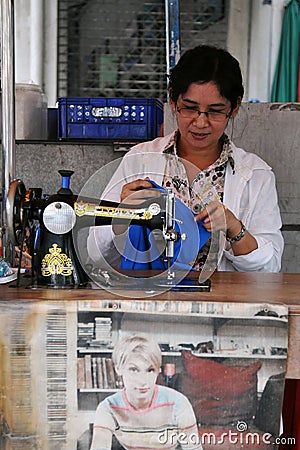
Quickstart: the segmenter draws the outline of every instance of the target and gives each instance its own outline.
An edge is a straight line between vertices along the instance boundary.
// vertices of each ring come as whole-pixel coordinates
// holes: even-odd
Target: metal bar
[[[166,41],[166,71],[167,75],[169,75],[170,69],[170,37],[169,10],[169,0],[165,0],[165,23],[166,31],[165,29]]]
[[[165,0],[165,19],[166,53],[166,72],[168,76],[171,70],[179,59],[180,55],[180,39],[179,16],[179,0]],[[167,96],[168,98],[168,91]]]
[[[1,34],[2,38],[1,55],[2,93],[2,106],[1,110],[2,118],[2,204],[1,219],[2,247],[3,256],[10,262],[11,252],[8,235],[6,231],[7,222],[6,217],[6,201],[9,188],[11,182],[15,177],[15,82],[14,59],[14,0],[1,0],[1,21],[2,25]]]
[[[300,224],[283,224],[281,228],[281,231],[300,231]]]
[[[170,37],[169,35],[170,43],[170,67],[171,69],[175,66],[178,61],[180,57],[180,36],[179,13],[179,0],[170,0],[169,11],[169,19]]]

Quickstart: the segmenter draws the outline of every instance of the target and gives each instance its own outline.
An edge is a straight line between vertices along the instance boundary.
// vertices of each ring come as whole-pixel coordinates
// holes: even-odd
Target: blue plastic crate
[[[129,98],[58,98],[58,139],[86,139],[127,142],[149,140],[153,139],[161,134],[161,128],[163,121],[163,103],[157,99]]]

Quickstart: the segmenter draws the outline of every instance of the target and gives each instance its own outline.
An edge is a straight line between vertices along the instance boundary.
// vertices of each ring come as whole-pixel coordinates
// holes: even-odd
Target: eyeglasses
[[[198,119],[198,117],[202,114],[206,115],[207,120],[217,122],[222,122],[227,119],[230,118],[230,113],[226,113],[221,111],[201,111],[197,109],[188,107],[181,107],[183,108],[176,107],[178,112],[180,113],[182,117],[187,119],[194,120]]]

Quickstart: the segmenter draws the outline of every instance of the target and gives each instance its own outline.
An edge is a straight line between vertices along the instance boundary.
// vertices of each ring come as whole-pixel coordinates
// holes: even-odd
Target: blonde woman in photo
[[[113,358],[116,372],[123,380],[124,388],[116,393],[108,397],[98,405],[95,415],[91,450],[109,450],[113,448],[113,435],[122,447],[129,450],[140,449],[177,449],[202,450],[201,440],[192,406],[184,395],[173,389],[155,384],[161,367],[161,351],[159,345],[144,335],[131,335],[121,340],[114,349]]]

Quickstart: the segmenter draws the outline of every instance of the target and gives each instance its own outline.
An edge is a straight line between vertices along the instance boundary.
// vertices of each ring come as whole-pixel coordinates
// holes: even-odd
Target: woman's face
[[[176,106],[171,100],[171,107],[175,110],[178,126],[180,132],[179,149],[186,154],[190,151],[195,151],[199,152],[203,151],[214,152],[219,152],[219,141],[228,123],[228,117],[225,115],[229,113],[232,118],[237,113],[238,107],[232,112],[230,101],[221,96],[217,85],[213,82],[203,83],[205,84],[196,83],[192,83],[189,87],[185,94],[179,96]],[[207,112],[221,112],[226,114],[220,114],[217,118],[211,117],[204,114],[196,115],[195,118],[186,118],[177,109],[185,108]]]
[[[138,409],[148,407],[151,403],[154,391],[156,380],[158,375],[158,371],[148,359],[144,358],[140,355],[132,353],[127,359],[120,372],[120,375],[122,375],[127,397],[132,406]]]

